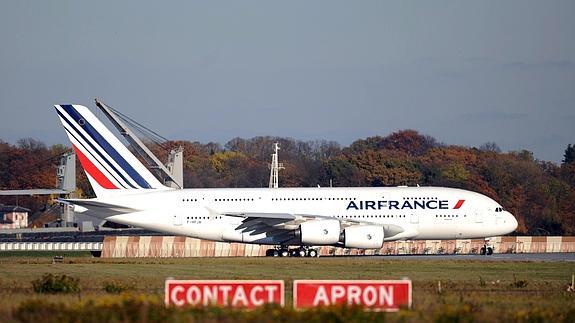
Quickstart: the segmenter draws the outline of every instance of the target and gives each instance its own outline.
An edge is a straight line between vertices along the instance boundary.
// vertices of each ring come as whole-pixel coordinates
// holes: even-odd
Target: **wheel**
[[[480,250],[480,255],[485,255],[486,253],[486,248],[484,247],[483,246]]]
[[[267,249],[265,253],[265,256],[268,257],[273,256],[273,251],[275,250],[271,249]]]
[[[279,251],[276,249],[275,248],[272,252],[272,256],[275,257],[279,257],[280,255]]]
[[[308,256],[311,257],[318,257],[318,253],[316,249],[310,249],[308,253]]]
[[[486,251],[486,255],[492,255],[493,253],[493,249],[490,247],[488,247]]]
[[[290,255],[288,250],[286,249],[282,249],[281,251],[280,249],[280,253],[279,251],[281,257],[288,257]]]
[[[297,250],[297,256],[301,257],[305,257],[306,255],[306,250],[304,249],[301,249]]]

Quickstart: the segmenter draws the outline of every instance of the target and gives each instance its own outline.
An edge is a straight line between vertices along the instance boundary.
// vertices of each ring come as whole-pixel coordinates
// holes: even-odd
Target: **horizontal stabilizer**
[[[140,211],[140,210],[119,205],[111,204],[98,201],[94,199],[59,199],[58,201],[62,203],[71,205],[75,206],[75,212],[80,213],[102,219],[112,216],[116,215],[121,214],[131,213]]]

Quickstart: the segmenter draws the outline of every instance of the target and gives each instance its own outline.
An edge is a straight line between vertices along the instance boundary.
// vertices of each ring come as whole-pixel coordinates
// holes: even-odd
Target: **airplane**
[[[54,106],[67,134],[97,197],[90,199],[66,199],[61,201],[74,206],[76,212],[117,223],[164,233],[217,241],[246,243],[277,246],[267,250],[266,256],[318,256],[317,246],[335,246],[349,248],[380,249],[386,241],[403,240],[484,238],[508,234],[514,231],[518,224],[514,216],[493,199],[478,193],[460,189],[440,187],[375,187],[239,188],[174,189],[163,185],[86,106],[65,104]],[[480,253],[492,253],[485,245]]]

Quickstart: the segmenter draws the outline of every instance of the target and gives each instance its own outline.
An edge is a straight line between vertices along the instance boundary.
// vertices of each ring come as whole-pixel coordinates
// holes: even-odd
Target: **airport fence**
[[[98,251],[102,250],[103,246],[103,242],[0,242],[0,252],[3,251]]]
[[[106,258],[129,257],[252,257],[265,256],[266,250],[273,247],[268,245],[216,242],[186,237],[174,236],[106,236],[103,243],[101,256]],[[386,242],[381,249],[372,249],[368,250],[332,247],[325,246],[318,248],[321,256],[366,255],[411,255],[434,254],[477,254],[486,242],[482,239],[461,239],[457,240],[431,240]],[[506,236],[491,238],[490,245],[496,253],[542,253],[575,252],[575,237],[548,236],[544,237],[534,236]]]

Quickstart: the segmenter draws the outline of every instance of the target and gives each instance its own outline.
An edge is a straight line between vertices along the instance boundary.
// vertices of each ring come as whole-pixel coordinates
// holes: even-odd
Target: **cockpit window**
[[[495,212],[503,212],[504,210],[505,209],[501,207],[497,207],[495,210]]]

